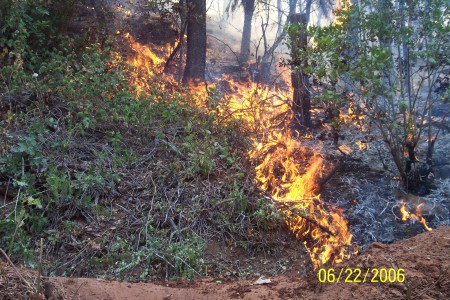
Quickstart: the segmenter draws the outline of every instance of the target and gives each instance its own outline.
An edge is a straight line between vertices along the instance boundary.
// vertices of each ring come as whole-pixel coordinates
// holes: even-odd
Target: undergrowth
[[[200,110],[182,90],[167,92],[154,83],[146,97],[138,97],[126,79],[130,68],[112,45],[114,41],[90,44],[79,38],[61,37],[49,27],[53,17],[45,4],[31,5],[29,1],[10,1],[9,10],[2,10],[2,36],[0,40],[0,198],[0,246],[17,262],[21,261],[32,267],[37,265],[39,239],[44,238],[44,269],[47,274],[98,276],[132,280],[147,280],[155,278],[192,277],[205,274],[208,263],[203,255],[208,241],[217,239],[249,248],[264,244],[263,232],[278,226],[279,216],[272,204],[263,198],[254,186],[249,165],[246,158],[248,143],[235,122],[223,122],[217,127],[217,115]],[[34,44],[36,38],[45,42]]]

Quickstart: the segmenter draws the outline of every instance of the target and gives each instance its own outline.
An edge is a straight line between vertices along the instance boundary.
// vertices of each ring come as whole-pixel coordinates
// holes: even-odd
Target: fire
[[[367,150],[369,149],[369,145],[367,141],[357,141],[354,143],[358,146],[359,150]]]
[[[311,137],[299,136],[288,130],[291,119],[290,99],[291,91],[275,90],[253,83],[235,81],[229,76],[223,76],[223,80],[231,91],[225,94],[218,103],[211,103],[215,100],[208,94],[212,84],[205,86],[189,86],[191,93],[186,97],[193,97],[201,109],[215,110],[219,116],[217,125],[228,120],[238,120],[249,134],[253,146],[248,155],[255,165],[256,181],[263,190],[270,195],[276,206],[286,217],[286,224],[297,237],[302,240],[310,254],[314,269],[326,264],[334,264],[340,262],[357,251],[351,244],[352,236],[348,228],[348,222],[343,216],[343,210],[324,204],[317,192],[319,187],[318,181],[324,170],[320,146],[310,151],[301,141]],[[136,68],[130,76],[130,80],[140,94],[150,88],[150,83],[156,75],[160,76],[164,60],[148,47],[140,44],[129,35],[127,35],[135,55],[127,61]],[[166,53],[160,49],[159,52]]]
[[[352,236],[348,229],[348,223],[344,218],[340,209],[325,206],[316,192],[318,188],[318,181],[323,168],[323,162],[321,156],[310,152],[296,139],[292,138],[292,134],[288,131],[284,133],[274,133],[271,141],[261,144],[249,156],[265,155],[264,159],[256,168],[256,177],[262,188],[272,194],[272,198],[286,215],[286,223],[294,234],[303,241],[310,254],[314,267],[317,268],[327,263],[336,264],[350,256],[351,242]],[[316,149],[318,153],[321,149]]]
[[[255,132],[253,150],[249,152],[249,156],[256,164],[256,181],[265,192],[270,194],[273,201],[286,217],[286,223],[290,229],[298,238],[302,240],[310,254],[315,269],[328,263],[333,264],[338,263],[353,254],[356,250],[351,245],[352,236],[348,228],[348,222],[343,216],[342,210],[325,205],[317,193],[319,186],[318,181],[323,172],[324,167],[320,147],[310,150],[300,142],[310,137],[297,137],[290,131],[284,129],[291,119],[291,112],[289,104],[289,96],[292,91],[271,91],[266,87],[253,84],[246,86],[227,78],[229,84],[237,88],[237,92],[231,95],[221,108],[221,114],[242,120]]]
[[[422,209],[423,203],[420,203],[416,208],[414,213],[409,212],[406,208],[406,204],[403,199],[401,202],[400,212],[401,214],[401,220],[405,222],[411,219],[414,219],[421,223],[424,228],[428,231],[432,231],[432,228],[429,227],[425,219],[422,215]]]
[[[344,24],[342,23],[346,22],[346,20],[345,16],[338,15],[341,13],[350,11],[351,5],[351,1],[345,0],[337,0],[334,11],[335,13],[334,17],[333,18],[333,23],[339,26]]]
[[[163,47],[153,47],[151,48],[136,41],[134,37],[129,33],[125,33],[124,36],[128,41],[131,49],[135,55],[129,56],[127,62],[134,68],[129,77],[130,83],[135,89],[137,95],[145,94],[151,88],[150,80],[156,78],[156,76],[162,73],[164,65],[170,49],[170,44]],[[158,55],[154,52],[157,51],[163,55]],[[167,75],[167,80],[171,79]]]

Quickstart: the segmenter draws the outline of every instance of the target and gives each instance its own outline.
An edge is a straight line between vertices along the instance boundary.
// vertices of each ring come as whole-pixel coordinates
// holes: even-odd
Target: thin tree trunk
[[[244,9],[244,21],[242,38],[241,42],[240,55],[240,60],[241,64],[247,62],[250,56],[250,49],[251,33],[251,29],[253,14],[254,12],[255,0],[243,0],[242,2]]]
[[[289,16],[290,16],[296,13],[296,8],[298,0],[289,0]]]
[[[292,48],[291,57],[295,64],[292,66],[291,77],[293,89],[293,103],[292,107],[294,118],[294,122],[293,127],[300,130],[311,127],[311,102],[309,88],[309,80],[307,74],[305,74],[303,70],[307,65],[307,61],[301,61],[298,57],[298,51],[307,49],[307,37],[305,32],[301,32],[297,39],[292,41],[291,50]],[[306,14],[295,14],[291,16],[291,23],[303,24],[305,27],[307,23],[307,18]]]
[[[306,3],[305,13],[306,15],[306,23],[309,23],[310,19],[311,13],[312,0],[307,0]]]
[[[277,37],[276,39],[270,48],[266,50],[262,58],[261,63],[261,73],[260,77],[262,83],[268,83],[270,78],[270,71],[274,58],[274,52],[279,45],[283,40],[286,35],[286,25],[288,25],[290,21],[290,16],[294,14],[295,10],[298,0],[289,0],[289,14],[285,23],[284,26],[281,26],[281,20],[282,15],[281,0],[277,0],[278,14],[278,21],[279,23]]]
[[[282,2],[281,0],[277,0],[277,20],[278,24],[276,36],[279,37],[283,29],[282,24],[281,26],[283,13],[282,6]]]
[[[192,0],[188,2],[187,34],[186,66],[184,72],[183,79],[183,83],[195,82],[196,83],[205,81],[206,53],[206,0]]]

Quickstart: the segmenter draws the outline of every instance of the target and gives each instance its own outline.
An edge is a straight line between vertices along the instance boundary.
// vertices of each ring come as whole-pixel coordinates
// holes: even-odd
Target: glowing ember
[[[431,230],[433,229],[428,226],[424,217],[422,217],[422,213],[421,208],[423,205],[423,203],[419,204],[416,208],[414,213],[409,212],[406,208],[406,204],[402,199],[400,209],[401,217],[402,221],[407,221],[411,219],[415,219],[416,220],[423,225],[424,228],[428,231],[433,231]]]
[[[367,141],[358,141],[354,143],[358,146],[359,150],[367,150],[369,149],[369,145]]]
[[[344,144],[342,145],[341,145],[338,147],[341,152],[347,155],[351,154],[353,151],[350,147]]]

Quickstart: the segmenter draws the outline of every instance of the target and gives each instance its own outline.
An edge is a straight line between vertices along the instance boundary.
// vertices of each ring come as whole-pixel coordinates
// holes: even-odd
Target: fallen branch
[[[31,285],[19,272],[15,266],[10,259],[8,255],[4,252],[2,248],[0,248],[0,251],[4,256],[15,272],[19,277],[30,289],[34,291],[34,289]]]
[[[337,234],[333,232],[329,229],[322,225],[317,221],[311,217],[305,214],[300,212],[299,210],[294,207],[290,206],[285,203],[282,203],[275,201],[274,202],[276,206],[281,206],[281,209],[286,209],[290,211],[296,216],[300,217],[306,220],[322,230],[323,231],[333,236],[337,236]]]
[[[299,212],[296,212],[295,215],[300,217],[308,221],[318,227],[322,230],[329,234],[333,236],[337,236],[337,234],[331,231],[331,230],[320,224],[315,220],[312,218],[306,215]]]
[[[181,49],[181,46],[182,42],[180,41],[175,48],[165,63],[163,70],[163,73],[167,72],[167,70],[171,62],[175,56],[177,52]]]
[[[346,157],[341,157],[338,162],[334,167],[324,178],[319,181],[318,186],[319,186],[318,188],[319,192],[325,185],[335,174],[337,172],[341,169],[344,164],[345,160]]]

